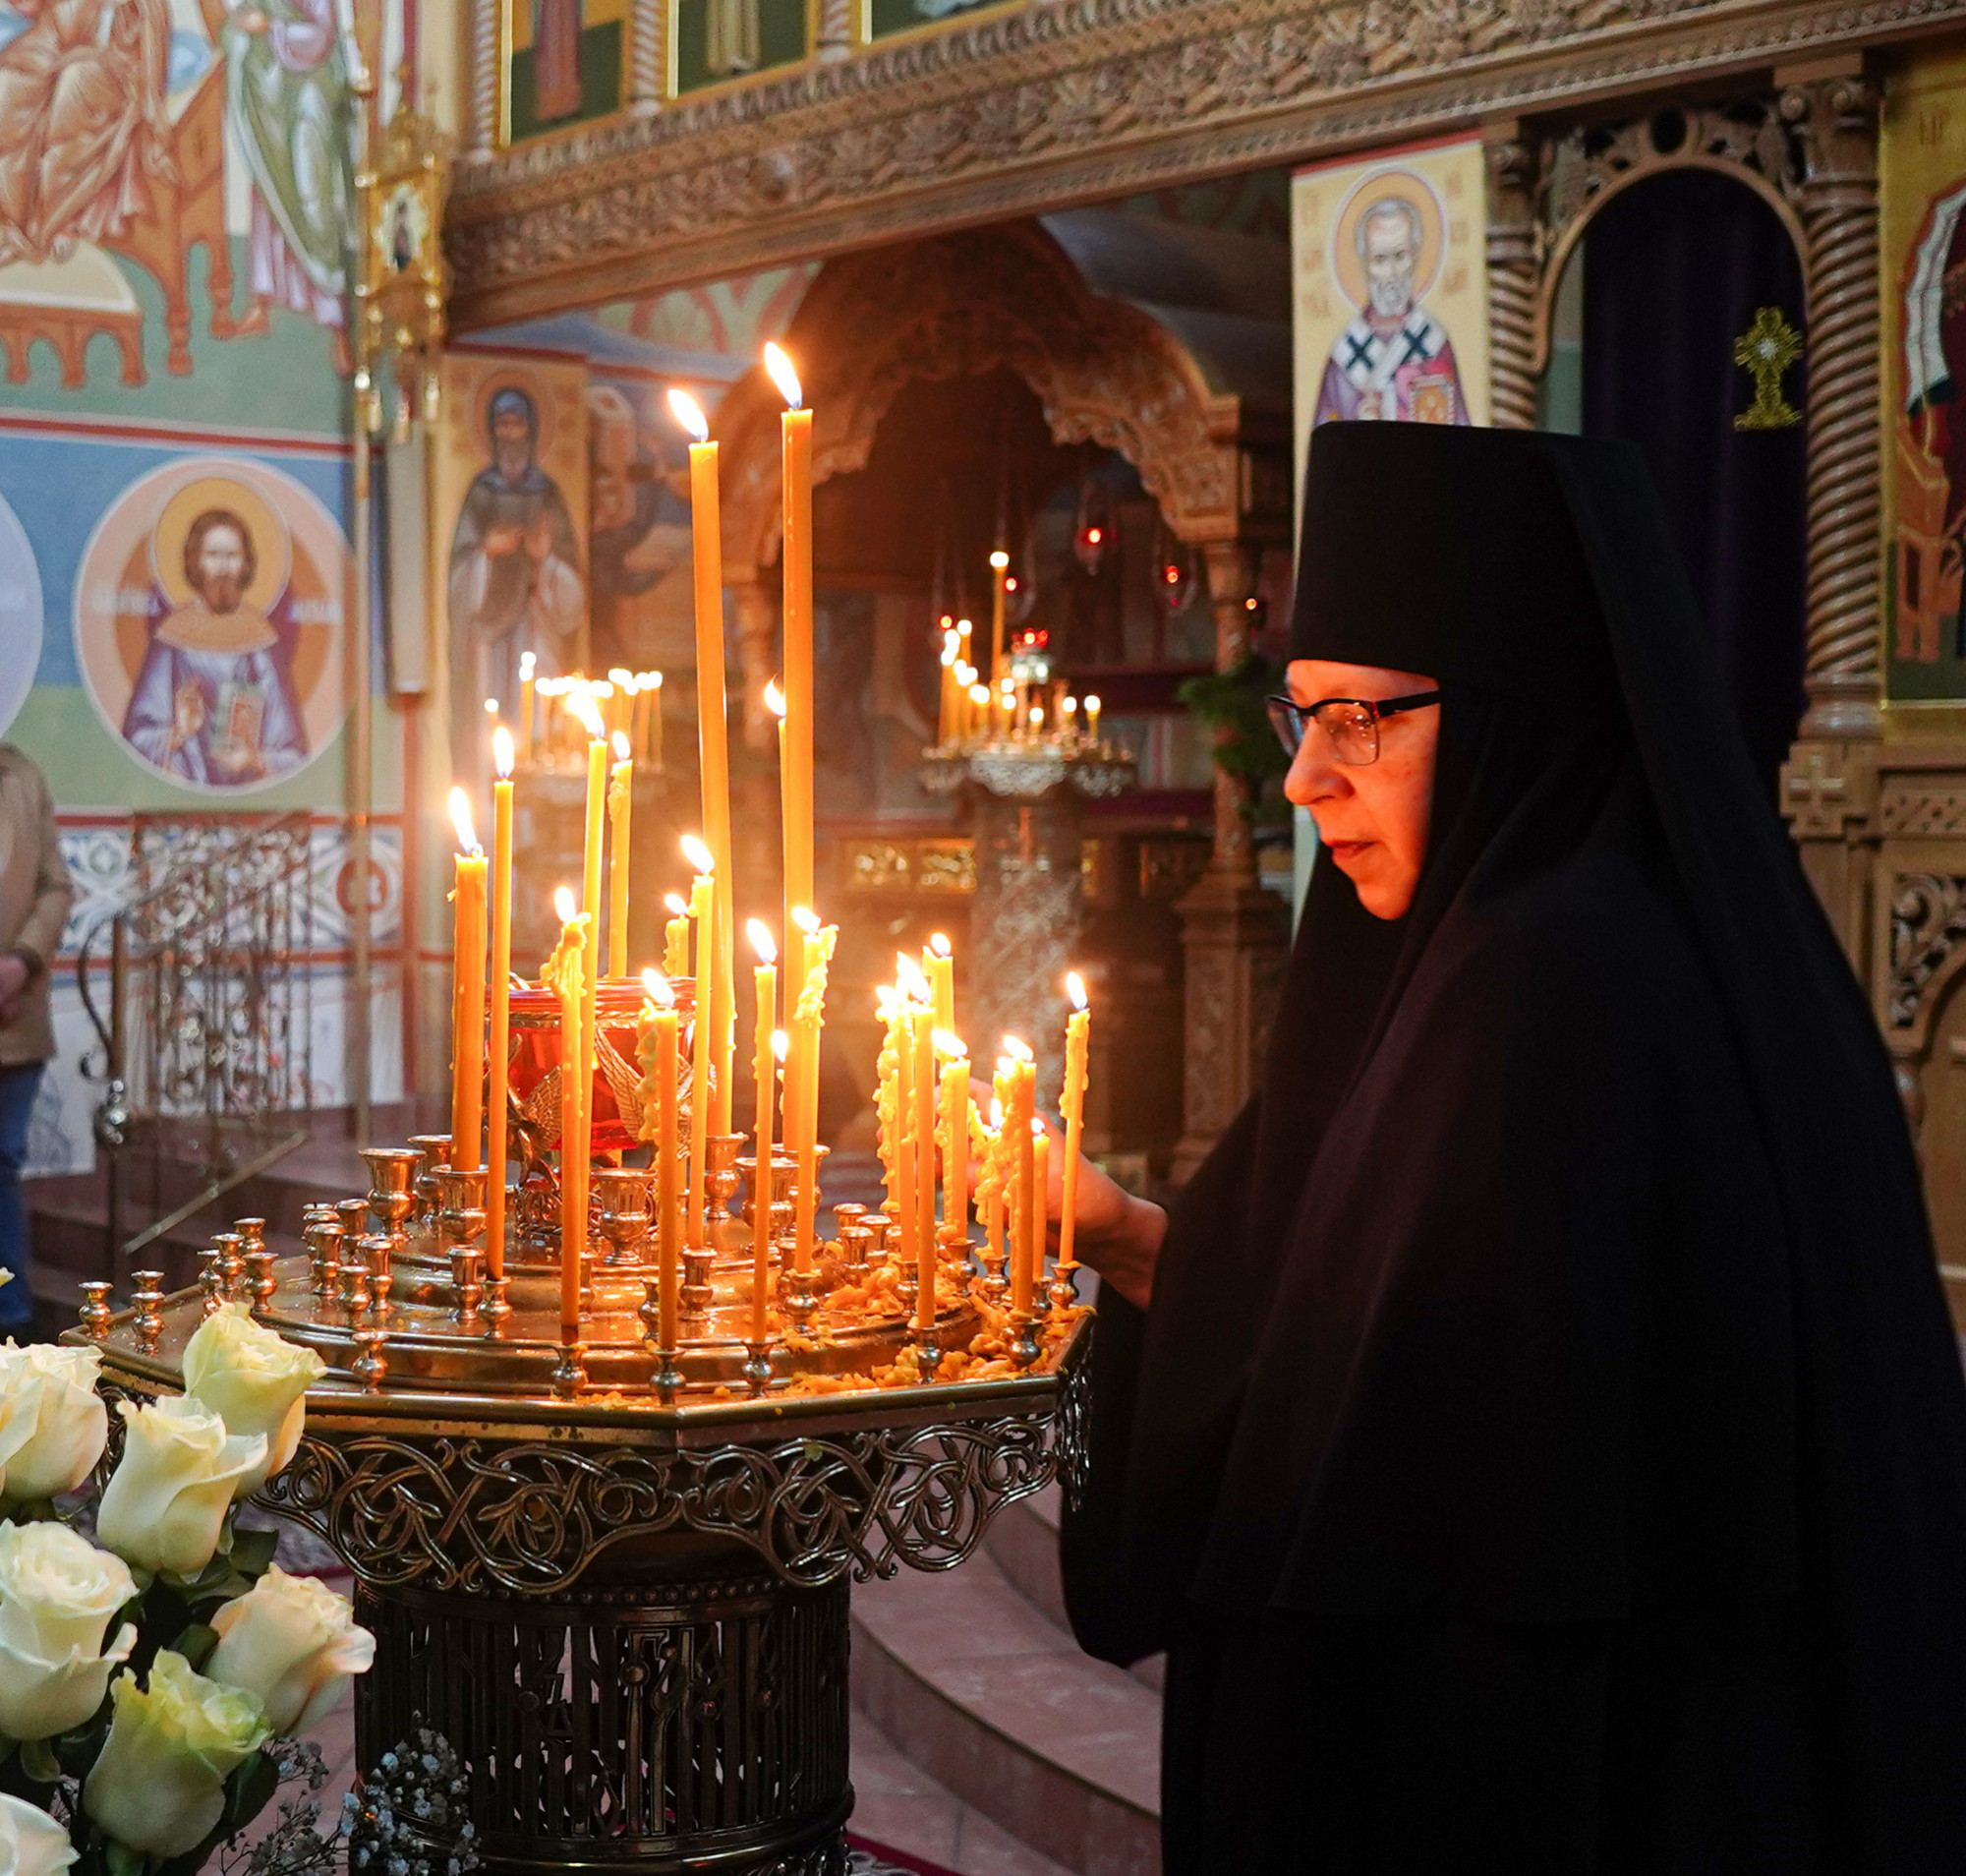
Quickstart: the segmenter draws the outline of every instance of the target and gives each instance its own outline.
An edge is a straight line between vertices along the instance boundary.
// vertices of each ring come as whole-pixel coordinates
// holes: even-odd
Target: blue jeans
[[[20,1176],[27,1154],[29,1124],[44,1066],[39,1063],[0,1067],[0,1267],[11,1272],[14,1280],[0,1286],[0,1335],[30,1333],[33,1327],[33,1298],[29,1287],[28,1219]]]

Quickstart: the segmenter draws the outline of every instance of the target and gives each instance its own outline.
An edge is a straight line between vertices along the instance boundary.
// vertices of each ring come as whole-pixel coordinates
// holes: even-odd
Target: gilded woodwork
[[[981,222],[1012,217],[1528,111],[1543,112],[1730,70],[1747,71],[1966,17],[1966,0],[1872,0],[1856,8],[1821,0],[1045,0],[935,33],[812,62],[781,78],[483,156],[461,175],[449,228],[461,329]],[[1800,129],[1842,135],[1812,109]],[[492,9],[474,0],[474,28]]]

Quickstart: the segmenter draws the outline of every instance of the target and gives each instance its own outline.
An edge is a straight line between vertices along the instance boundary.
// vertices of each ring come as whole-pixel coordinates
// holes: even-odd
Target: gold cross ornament
[[[1737,431],[1792,428],[1801,422],[1800,413],[1782,396],[1781,378],[1803,353],[1803,340],[1778,307],[1764,306],[1757,312],[1747,331],[1735,342],[1734,361],[1753,376],[1756,393],[1750,407],[1733,419]]]

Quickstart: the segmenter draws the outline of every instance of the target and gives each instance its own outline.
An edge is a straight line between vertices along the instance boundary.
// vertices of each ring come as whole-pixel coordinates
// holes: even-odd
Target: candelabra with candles
[[[1043,629],[1007,629],[1008,555],[1001,550],[992,555],[993,592],[989,676],[968,660],[975,633],[968,620],[944,620],[938,742],[923,752],[918,775],[929,793],[959,796],[970,818],[975,860],[970,941],[975,962],[977,1026],[986,1033],[1034,1022],[1041,1067],[1049,1084],[1063,1072],[1059,992],[1081,927],[1083,806],[1087,800],[1112,799],[1133,787],[1137,772],[1131,752],[1102,734],[1100,697],[1075,697],[1058,677]]]
[[[816,1097],[834,931],[812,910],[809,427],[792,381],[785,422],[785,875],[782,920],[752,919],[758,1097],[749,1142],[732,1128],[735,978],[715,444],[692,448],[704,837],[688,845],[697,884],[668,926],[663,969],[629,967],[627,833],[638,747],[588,687],[567,694],[583,735],[581,884],[557,895],[558,939],[534,976],[512,973],[514,791],[535,785],[508,730],[497,731],[490,855],[480,850],[465,791],[454,791],[456,964],[451,1132],[365,1149],[369,1192],[309,1210],[303,1256],[275,1257],[252,1220],[214,1239],[196,1287],[167,1297],[149,1273],[120,1316],[94,1296],[73,1337],[99,1346],[108,1388],[136,1398],[179,1389],[186,1342],[207,1313],[236,1306],[324,1358],[300,1452],[260,1502],[316,1529],[356,1573],[358,1611],[380,1644],[357,1696],[358,1753],[371,1760],[421,1724],[443,1733],[470,1771],[475,1846],[494,1873],[590,1864],[753,1876],[840,1876],[847,1811],[847,1598],[851,1578],[960,1562],[998,1507],[1058,1478],[1072,1492],[1084,1450],[1086,1312],[1076,1303],[1069,1223],[1053,1269],[1045,1260],[1047,1155],[1033,1049],[1006,1036],[986,1113],[956,1029],[955,960],[946,943],[897,964],[879,1069],[885,1205],[839,1205],[825,1236]],[[1059,1100],[1068,1200],[1075,1174],[1089,1014],[1068,1020]]]

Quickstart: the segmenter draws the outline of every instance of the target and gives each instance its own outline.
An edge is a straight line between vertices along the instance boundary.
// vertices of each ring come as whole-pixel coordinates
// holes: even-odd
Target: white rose
[[[168,1858],[195,1848],[210,1834],[222,1815],[224,1782],[243,1761],[270,1736],[260,1700],[247,1691],[223,1686],[194,1671],[181,1655],[162,1649],[155,1658],[145,1689],[126,1671],[112,1687],[114,1713],[108,1737],[83,1788],[83,1808],[109,1838],[131,1849]]]
[[[97,1541],[134,1565],[191,1575],[202,1569],[214,1553],[238,1480],[263,1463],[267,1443],[263,1435],[230,1436],[219,1415],[190,1398],[168,1396],[141,1407],[118,1403],[127,1427],[124,1453],[99,1501]]]
[[[355,1622],[350,1603],[314,1577],[293,1578],[276,1566],[270,1567],[249,1593],[224,1604],[210,1619],[220,1638],[204,1667],[208,1677],[256,1693],[264,1704],[268,1724],[280,1735],[300,1735],[333,1707],[349,1677],[370,1669],[376,1645],[373,1633]]]
[[[67,1829],[42,1810],[15,1796],[0,1793],[0,1876],[60,1876],[79,1858]]]
[[[101,1358],[99,1349],[43,1345],[17,1348],[11,1340],[0,1351],[0,1494],[19,1502],[48,1499],[78,1487],[101,1456],[107,1434],[106,1408],[95,1390]]]
[[[292,1459],[303,1430],[305,1389],[326,1373],[324,1361],[314,1351],[296,1346],[252,1319],[244,1305],[230,1305],[206,1318],[189,1340],[183,1358],[185,1392],[221,1416],[230,1435],[265,1435],[267,1449],[262,1466],[245,1475],[235,1487],[235,1496],[247,1496]]]
[[[127,1566],[61,1523],[40,1522],[25,1525],[0,1524],[0,1733],[17,1740],[44,1739],[86,1723],[101,1705],[112,1670],[130,1655],[138,1629],[126,1622],[106,1653],[103,1644],[109,1621],[138,1592]]]

